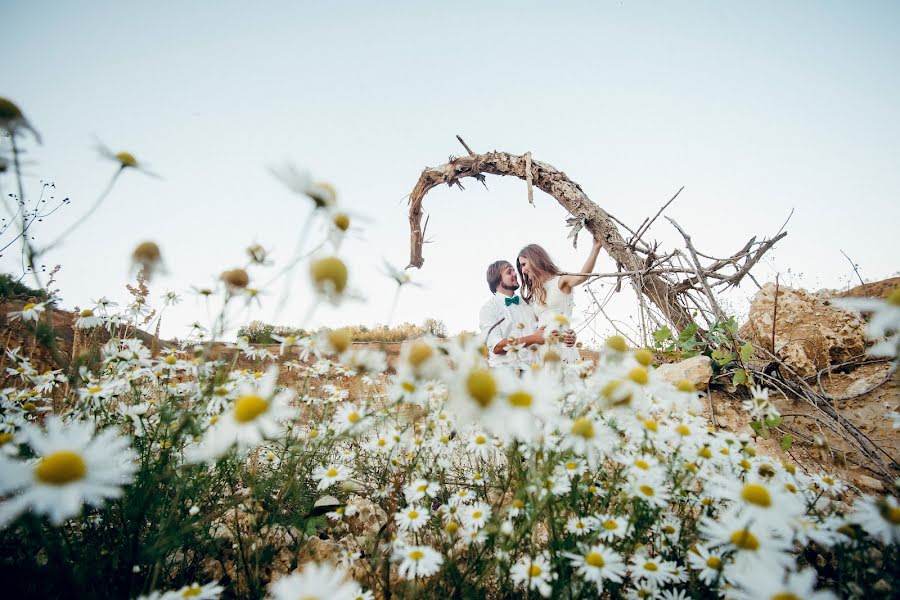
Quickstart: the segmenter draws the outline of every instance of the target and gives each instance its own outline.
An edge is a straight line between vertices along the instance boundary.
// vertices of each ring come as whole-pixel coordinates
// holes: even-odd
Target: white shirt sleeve
[[[496,303],[493,298],[481,307],[479,318],[479,325],[482,339],[487,347],[489,353],[493,354],[493,348],[500,342],[502,337],[503,326],[496,323],[505,317],[498,308],[497,301]]]

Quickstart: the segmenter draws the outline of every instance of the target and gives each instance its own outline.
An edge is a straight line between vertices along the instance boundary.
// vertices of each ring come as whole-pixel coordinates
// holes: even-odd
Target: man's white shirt
[[[519,297],[519,304],[506,302],[507,296],[496,292],[481,308],[479,318],[481,337],[488,349],[488,362],[491,367],[510,366],[522,369],[527,367],[533,362],[533,351],[527,348],[514,352],[508,352],[504,354],[495,354],[493,350],[497,343],[504,339],[511,337],[522,337],[533,334],[537,329],[537,321],[532,307]]]

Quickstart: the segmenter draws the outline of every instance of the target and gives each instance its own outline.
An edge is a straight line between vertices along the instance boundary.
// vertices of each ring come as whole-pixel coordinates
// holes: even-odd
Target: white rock
[[[699,355],[676,363],[665,364],[661,365],[656,369],[656,373],[664,380],[674,385],[683,380],[689,380],[697,389],[702,389],[707,387],[712,375],[712,370],[709,357],[703,355]]]

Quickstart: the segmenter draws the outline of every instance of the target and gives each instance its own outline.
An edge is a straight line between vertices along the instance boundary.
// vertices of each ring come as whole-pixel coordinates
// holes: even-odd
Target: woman
[[[522,285],[522,298],[533,307],[540,326],[552,330],[566,330],[571,321],[574,305],[572,289],[588,280],[588,275],[563,275],[545,250],[537,244],[529,244],[520,251],[517,260],[517,268]],[[601,246],[599,242],[595,240],[588,258],[580,273],[589,273],[593,271]],[[568,363],[576,362],[579,357],[578,349],[561,346],[559,350],[561,358]]]

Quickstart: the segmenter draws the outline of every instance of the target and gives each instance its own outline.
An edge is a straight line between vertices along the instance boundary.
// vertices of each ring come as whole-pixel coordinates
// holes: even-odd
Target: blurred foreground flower
[[[15,135],[21,129],[29,131],[40,144],[41,142],[41,137],[24,115],[19,107],[14,103],[6,98],[0,97],[0,128],[4,129],[11,135]]]
[[[833,301],[836,305],[846,309],[872,313],[866,328],[866,336],[881,341],[867,351],[870,356],[898,357],[900,350],[900,286],[891,291],[885,299],[867,298],[844,298]]]
[[[148,280],[158,271],[162,270],[162,260],[159,246],[154,242],[150,241],[146,241],[137,245],[132,253],[132,265],[142,272],[144,277]]]
[[[309,171],[298,167],[286,161],[282,166],[274,166],[269,168],[270,172],[293,192],[299,195],[304,195],[313,200],[316,208],[329,208],[336,204],[337,196],[335,188],[330,184],[323,182],[315,182]]]
[[[354,600],[358,593],[359,586],[347,578],[343,570],[336,568],[324,563],[310,562],[303,566],[302,572],[295,572],[289,575],[282,577],[270,585],[268,600],[295,600],[299,598],[311,598],[335,600]]]
[[[96,143],[97,152],[103,157],[115,162],[119,165],[120,172],[126,169],[133,169],[141,172],[156,178],[160,178],[159,175],[147,169],[143,163],[138,161],[132,153],[123,151],[119,152],[114,152],[98,140]]]
[[[94,426],[87,422],[77,421],[65,424],[56,415],[47,418],[46,433],[27,423],[23,427],[28,444],[38,457],[36,461],[23,461],[0,456],[0,494],[11,496],[0,504],[0,527],[4,527],[26,510],[48,516],[53,525],[61,525],[66,519],[79,515],[83,504],[101,506],[106,499],[119,497],[122,493],[121,486],[130,483],[133,475],[137,470],[136,455],[130,446],[130,440],[109,428],[94,436]]]
[[[40,313],[45,312],[45,303],[26,303],[20,311],[11,311],[6,314],[11,320],[36,321],[40,320]]]

